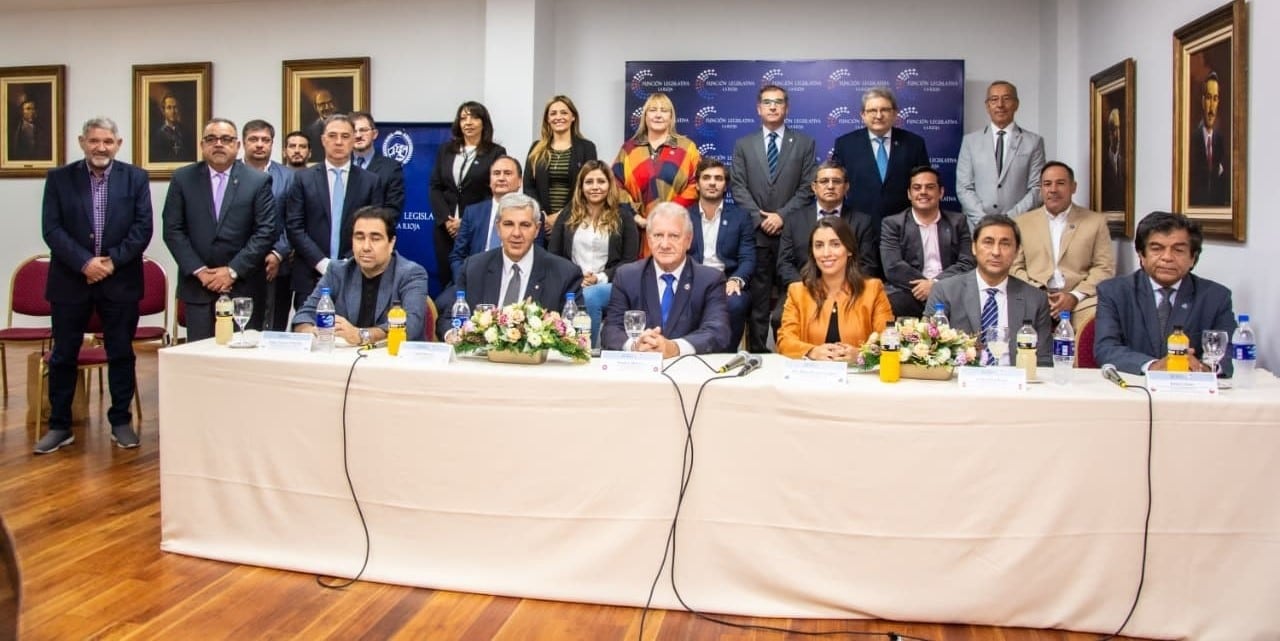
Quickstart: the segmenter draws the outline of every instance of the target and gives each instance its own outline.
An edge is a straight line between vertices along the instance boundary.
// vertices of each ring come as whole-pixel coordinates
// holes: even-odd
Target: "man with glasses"
[[[1039,185],[1040,173],[1045,163],[1044,141],[1038,134],[1022,128],[1013,121],[1019,105],[1016,87],[1010,82],[1001,80],[992,83],[987,90],[985,105],[991,120],[982,130],[967,134],[963,139],[957,162],[956,175],[957,196],[972,229],[987,214],[1004,214],[1013,218],[1040,205]]]
[[[349,115],[355,127],[354,134],[352,160],[355,165],[376,174],[381,178],[383,186],[382,201],[385,207],[389,207],[402,214],[404,199],[404,188],[403,167],[401,163],[381,155],[373,146],[378,134],[377,127],[372,115],[367,112],[358,111]]]
[[[266,286],[264,317],[264,328],[280,331],[287,329],[287,323],[291,307],[290,260],[292,251],[288,243],[284,228],[285,199],[292,183],[294,170],[270,159],[274,138],[274,127],[264,120],[251,120],[241,129],[244,142],[244,162],[247,166],[270,175],[272,179],[271,188],[278,231],[277,238],[272,249],[265,256],[264,263]]]
[[[287,235],[295,256],[292,281],[295,308],[299,308],[312,292],[319,277],[325,273],[331,260],[351,256],[352,214],[364,206],[382,204],[383,190],[381,179],[375,174],[355,166],[351,160],[355,131],[353,121],[347,115],[337,114],[329,117],[324,126],[322,140],[324,160],[308,169],[297,172],[286,200],[285,222]]]
[[[930,165],[925,141],[918,135],[896,126],[898,107],[894,94],[887,86],[868,89],[862,96],[862,120],[865,127],[839,137],[835,142],[832,161],[846,168],[849,184],[848,204],[855,210],[872,215],[877,230],[883,218],[903,211],[909,206],[907,191],[909,173],[914,167]]]
[[[757,108],[762,128],[737,140],[734,147],[730,178],[734,203],[750,216],[754,232],[756,262],[750,281],[751,308],[747,331],[747,345],[750,352],[768,352],[769,318],[777,271],[779,242],[784,229],[784,213],[805,207],[812,197],[812,183],[816,168],[816,146],[814,138],[785,126],[788,110],[788,95],[784,88],[768,84],[759,90]]]
[[[856,258],[863,275],[867,277],[882,278],[879,244],[879,228],[870,214],[856,211],[845,203],[849,188],[845,168],[829,160],[817,168],[817,176],[811,185],[816,201],[788,214],[780,245],[778,269],[779,285],[784,291],[791,283],[801,280],[801,270],[808,259],[810,237],[819,219],[825,216],[839,216],[853,229],[857,241]],[[775,327],[780,321],[782,299],[772,314]]]
[[[191,342],[214,336],[214,303],[222,293],[233,297],[246,296],[254,299],[254,311],[248,327],[260,329],[262,325],[266,285],[264,259],[277,238],[278,228],[270,175],[250,169],[236,159],[239,148],[236,125],[230,120],[215,118],[206,123],[201,140],[202,160],[176,170],[171,179],[162,214],[163,238],[178,266],[177,296],[186,306],[187,339]]]

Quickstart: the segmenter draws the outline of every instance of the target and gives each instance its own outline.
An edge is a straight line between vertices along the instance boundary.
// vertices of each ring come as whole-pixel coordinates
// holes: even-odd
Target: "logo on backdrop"
[[[840,106],[830,111],[826,118],[826,125],[829,129],[833,129],[849,123],[852,120],[849,118],[851,111],[847,106]]]
[[[694,119],[694,126],[698,133],[704,136],[710,135],[715,131],[709,119],[716,114],[716,107],[708,105],[699,109],[696,113]]]
[[[632,76],[630,83],[630,88],[633,94],[638,98],[642,100],[647,99],[650,93],[645,86],[645,81],[653,76],[652,70],[648,69],[641,69]]]
[[[709,83],[717,74],[715,69],[706,69],[697,74],[694,85],[696,93],[705,100],[714,100],[716,96]]]
[[[638,129],[643,113],[643,105],[636,108],[631,114],[629,119],[630,121],[630,128],[632,132]]]
[[[919,74],[916,68],[907,68],[897,74],[895,83],[897,91],[905,88],[911,79],[918,76]]]
[[[392,159],[403,165],[409,163],[413,156],[413,142],[409,135],[403,130],[397,128],[384,138],[382,145],[382,155]]]
[[[835,89],[839,87],[851,85],[853,83],[845,81],[851,76],[850,70],[846,68],[841,68],[829,74],[827,81],[827,89]]]
[[[780,68],[774,68],[767,71],[761,76],[761,84],[778,84],[779,80],[784,74]]]
[[[911,123],[912,120],[918,113],[917,107],[912,106],[901,108],[898,112],[898,120],[895,124],[896,126],[900,126]]]
[[[717,149],[715,143],[709,142],[698,145],[697,149],[702,157],[709,157],[714,158],[723,162],[728,160],[727,158],[720,154]]]

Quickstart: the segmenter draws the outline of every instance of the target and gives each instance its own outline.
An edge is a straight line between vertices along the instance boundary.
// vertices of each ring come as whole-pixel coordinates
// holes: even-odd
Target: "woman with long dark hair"
[[[777,339],[777,351],[782,355],[794,358],[849,361],[856,357],[859,348],[872,333],[884,327],[886,322],[895,319],[881,280],[864,276],[859,268],[856,253],[858,245],[851,227],[838,216],[827,216],[819,220],[809,238],[809,259],[801,271],[801,280],[791,284],[788,289]]]
[[[479,102],[469,101],[459,105],[451,130],[453,138],[441,147],[429,183],[429,198],[436,223],[435,244],[439,278],[442,286],[451,282],[452,277],[449,261],[449,255],[459,228],[461,212],[469,205],[492,197],[489,185],[489,169],[494,159],[507,153],[504,147],[493,142],[493,126],[488,110]]]

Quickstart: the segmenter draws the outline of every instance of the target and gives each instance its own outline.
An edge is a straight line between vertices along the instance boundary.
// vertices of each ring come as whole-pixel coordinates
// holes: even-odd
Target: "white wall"
[[[1136,216],[1172,207],[1172,34],[1175,29],[1224,4],[1225,0],[1130,0],[1124,3],[1105,0],[1080,0],[1080,32],[1078,76],[1061,100],[1081,104],[1081,121],[1088,118],[1087,99],[1089,76],[1130,56],[1136,61]],[[1247,4],[1250,15],[1249,87],[1248,214],[1245,243],[1218,241],[1207,242],[1195,272],[1232,288],[1236,313],[1249,313],[1259,336],[1262,364],[1269,369],[1280,367],[1280,287],[1268,277],[1276,263],[1276,240],[1280,238],[1280,219],[1270,209],[1269,180],[1280,172],[1280,161],[1265,142],[1280,140],[1280,124],[1272,115],[1280,105],[1280,92],[1263,61],[1280,59],[1280,43],[1275,36],[1280,25],[1280,3],[1254,1]],[[1082,126],[1071,134],[1079,147],[1074,166],[1088,168],[1088,129]],[[1137,268],[1132,244],[1125,244],[1116,253],[1124,269]],[[1087,185],[1082,181],[1079,194],[1087,194]]]
[[[347,3],[285,0],[203,6],[182,5],[104,10],[5,12],[0,28],[0,65],[67,64],[68,160],[83,157],[75,141],[81,122],[101,114],[117,120],[125,140],[118,158],[131,161],[132,64],[209,61],[213,63],[213,114],[240,123],[262,117],[277,126],[277,159],[282,132],[282,60],[290,59],[371,56],[372,111],[379,120],[451,121],[460,101],[482,94],[484,61],[484,4],[472,1],[426,0],[405,3],[388,0],[360,1],[358,13]],[[39,234],[43,179],[0,179],[0,313],[7,313],[9,280],[7,276],[24,256],[48,251]],[[152,181],[155,230],[148,254],[163,262],[172,274],[174,266],[161,238],[160,213],[168,182]],[[341,37],[356,26],[369,32],[360,39]]]

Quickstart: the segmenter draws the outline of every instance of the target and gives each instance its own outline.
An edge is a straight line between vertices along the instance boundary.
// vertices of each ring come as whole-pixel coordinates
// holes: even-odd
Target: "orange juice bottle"
[[[1175,325],[1173,331],[1168,338],[1167,345],[1167,352],[1166,367],[1169,372],[1190,372],[1188,355],[1189,345],[1189,340],[1181,325]]]
[[[388,312],[388,330],[387,343],[388,353],[392,356],[397,356],[401,345],[406,339],[407,314],[398,300],[393,302],[393,306]]]
[[[899,381],[901,368],[900,355],[900,338],[893,320],[887,322],[880,336],[881,349],[879,374],[881,382],[894,383]]]

